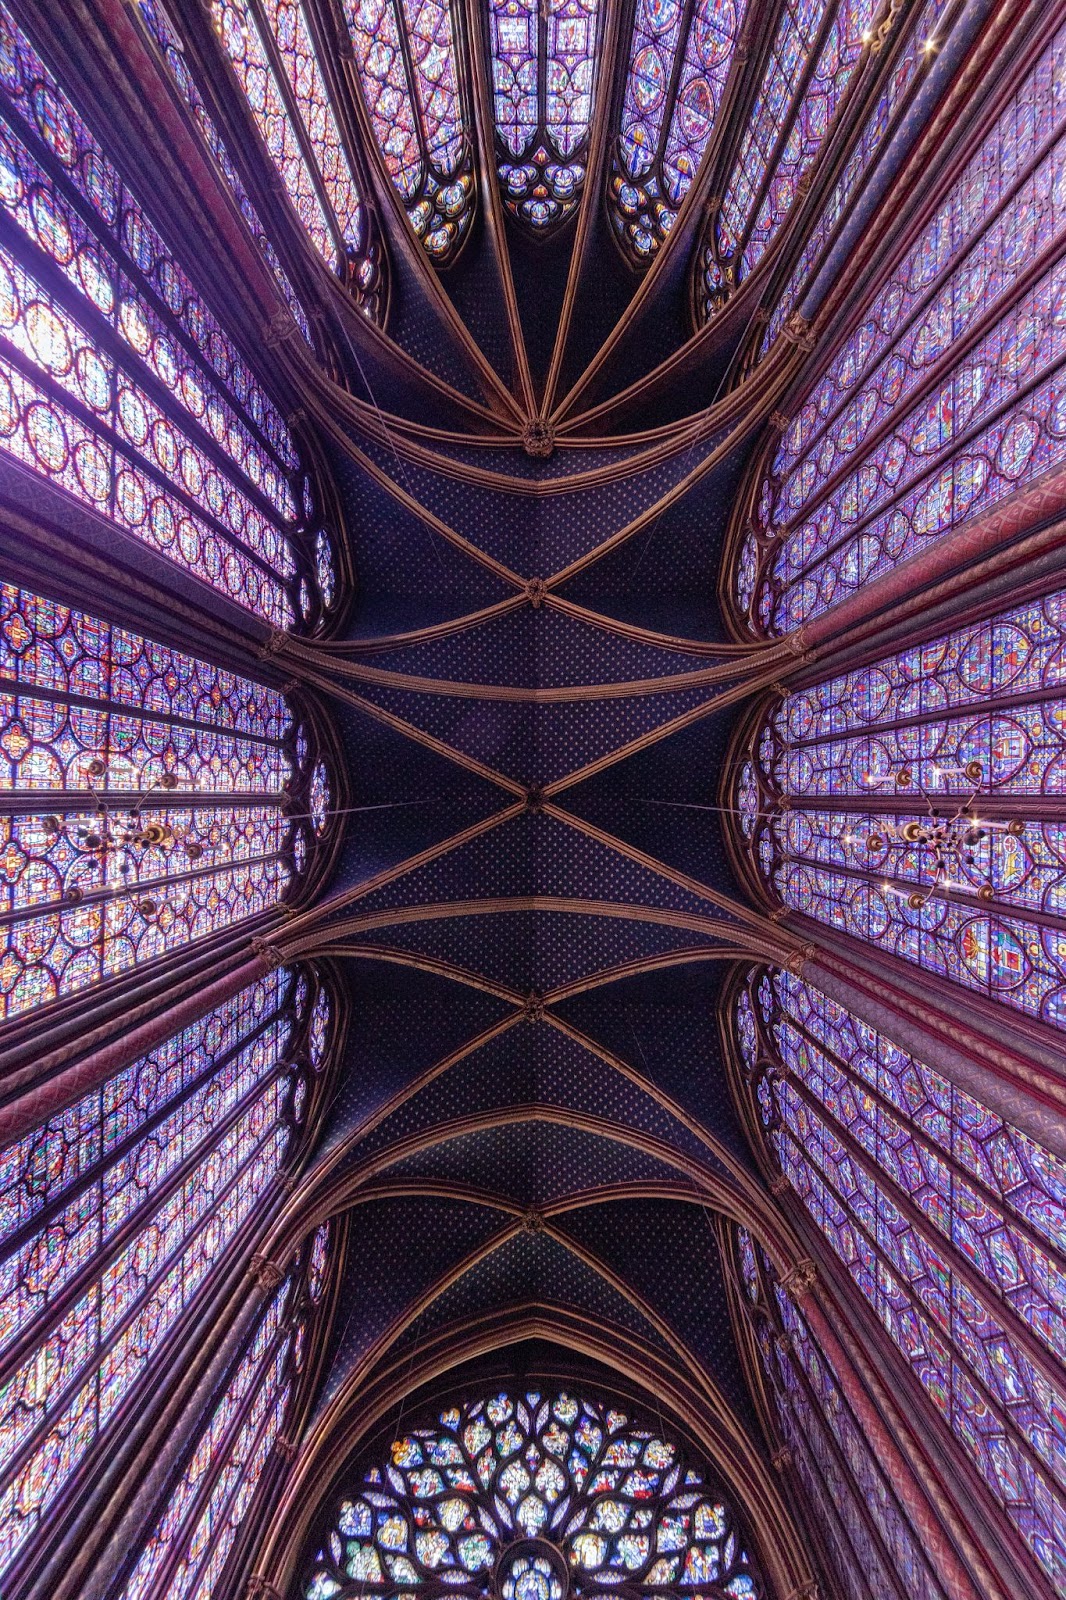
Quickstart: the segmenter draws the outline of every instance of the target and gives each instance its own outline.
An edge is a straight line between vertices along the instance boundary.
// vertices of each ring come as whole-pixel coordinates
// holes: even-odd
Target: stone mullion
[[[273,1069],[214,1131],[214,1137],[186,1160],[82,1268],[55,1299],[21,1330],[19,1338],[5,1350],[1,1370],[5,1386],[57,1329],[80,1298],[90,1291],[134,1240],[150,1218],[192,1176],[225,1136],[288,1068],[284,1062]],[[128,1330],[128,1326],[178,1263],[192,1240],[202,1233],[222,1210],[229,1197],[284,1123],[272,1123],[255,1146],[239,1157],[239,1165],[211,1205],[182,1237],[171,1256],[160,1262],[120,1320],[71,1376],[47,1415],[43,1416],[3,1469],[5,1478],[13,1479],[32,1456],[55,1416],[72,1400]],[[91,1449],[94,1456],[117,1423],[127,1412],[151,1369],[151,1362],[113,1416],[102,1429]],[[177,1316],[184,1321],[200,1297],[196,1290],[192,1301]]]
[[[277,931],[286,918],[283,904],[173,950],[169,953],[39,1009],[51,1013],[42,1019],[37,1010],[16,1014],[0,1027],[0,1083],[5,1097],[0,1105],[0,1142],[17,1136],[11,1125],[11,1106],[35,1092],[73,1062],[93,1062],[94,1069],[102,1069],[101,1046],[109,1055],[105,1076],[150,1047],[143,1039],[163,1040],[272,968],[271,960],[259,950],[261,937]],[[20,1114],[15,1120],[31,1127],[37,1118],[31,1112],[28,1124]]]
[[[843,0],[829,0],[795,88],[791,91],[788,109],[767,158],[764,172],[748,210],[745,222],[739,233],[733,260],[739,264],[749,240],[752,228],[771,185],[792,130],[798,118],[805,94],[815,73],[828,37],[838,13],[843,8]],[[775,29],[752,107],[754,111],[771,58],[776,35]],[[788,10],[790,26],[795,27],[790,0],[785,0],[783,11]],[[740,150],[740,144],[730,174],[731,184]]]
[[[211,1339],[214,1330],[207,1314],[214,1285],[227,1263],[246,1262],[247,1235],[284,1186],[276,1175],[204,1278],[203,1283],[169,1327],[143,1371],[110,1418],[99,1429],[78,1472],[69,1480],[49,1507],[35,1539],[32,1535],[11,1569],[9,1579],[13,1596],[41,1565],[41,1531],[74,1522],[85,1499],[85,1481],[97,1484],[106,1478],[112,1458],[120,1454],[128,1437],[135,1434],[142,1416],[153,1408],[156,1393],[175,1369],[180,1372],[189,1365],[189,1353]],[[201,1220],[194,1233],[206,1227],[228,1193],[269,1141],[275,1126],[241,1165],[220,1201]],[[72,1380],[61,1399],[68,1401],[90,1377],[107,1352],[99,1346],[79,1377]],[[5,1470],[10,1479],[50,1424],[52,1412]],[[156,1281],[157,1285],[180,1257],[180,1250]],[[109,1347],[122,1334],[121,1326],[109,1337]],[[194,1234],[182,1241],[185,1247]]]
[[[1053,1488],[1059,1486],[1053,1470],[1035,1451],[1007,1408],[989,1387],[975,1366],[958,1354],[958,1346],[952,1328],[942,1326],[911,1283],[904,1278],[902,1270],[894,1264],[868,1229],[857,1217],[853,1207],[837,1188],[834,1181],[800,1144],[798,1137],[782,1117],[784,1133],[796,1151],[799,1164],[808,1161],[814,1168],[825,1187],[849,1218],[851,1225],[866,1243],[872,1255],[901,1285],[938,1337],[942,1339],[952,1357],[968,1374],[971,1382],[984,1396],[986,1404],[1012,1439],[1020,1454],[1024,1456],[1035,1475]],[[932,1408],[932,1404],[904,1353],[886,1333],[895,1361],[921,1390],[924,1404]],[[812,1216],[810,1221],[827,1250],[835,1255],[833,1244]],[[1047,1352],[1039,1347],[1040,1363],[1035,1366],[1052,1371]],[[978,1466],[968,1455],[963,1455],[967,1470],[979,1478]],[[1025,1347],[1032,1345],[1031,1335],[1017,1341]],[[801,1197],[797,1195],[797,1203],[806,1209]],[[907,1220],[916,1227],[915,1219],[908,1215]],[[961,1455],[964,1449],[960,1441],[956,1441]],[[900,1210],[906,1215],[908,1209],[901,1206]],[[1032,1348],[1026,1348],[1026,1355],[1030,1356]],[[842,1263],[844,1271],[849,1272],[846,1263]],[[856,1284],[856,1293],[862,1294]],[[940,1252],[949,1256],[951,1251]]]
[[[338,259],[343,263],[347,258],[347,245],[341,233],[334,206],[326,190],[318,160],[313,148],[308,130],[292,89],[288,71],[283,61],[272,29],[265,16],[260,0],[247,0],[248,9],[273,73],[310,178],[333,240]],[[231,76],[236,77],[224,47],[219,40],[218,49]],[[276,180],[288,198],[279,172]],[[313,49],[316,38],[309,28]],[[271,171],[276,171],[271,161]]]
[[[1062,141],[1064,132],[1061,125],[1036,149],[1027,165],[991,211],[985,214],[981,230],[973,235],[964,250],[952,256],[939,275],[927,285],[863,379],[869,380],[920,319],[996,223],[1036,171]],[[964,351],[1000,320],[1004,307],[1014,302],[1053,263],[1062,245],[1053,240],[1001,297],[978,318],[960,341],[955,343],[929,367],[903,400],[907,411],[958,364],[959,350]],[[813,455],[816,449],[855,398],[856,389],[844,394],[804,446],[803,458]],[[810,502],[799,515],[803,520],[836,486],[848,469],[843,466],[825,483],[816,500]],[[863,442],[863,449],[873,449],[890,429],[891,411]],[[942,188],[937,198],[942,206],[953,182],[961,176],[961,169]],[[905,248],[882,281],[882,286],[906,257]]]
[[[857,1139],[782,1060],[781,1064],[792,1090],[845,1149],[851,1162],[877,1187],[887,1192],[891,1201],[908,1225],[948,1262],[952,1272],[978,1300],[998,1308],[1003,1329],[1050,1388],[1055,1389],[1062,1384],[1055,1353],[1037,1339],[999,1289],[961,1255],[949,1235],[939,1232],[910,1195],[882,1168]],[[893,1265],[877,1239],[857,1217],[853,1208],[838,1190],[835,1178],[818,1163],[815,1170],[849,1217],[854,1227],[864,1235],[873,1251],[884,1258],[890,1271],[899,1278],[901,1269]],[[800,1156],[814,1164],[812,1153],[801,1146],[799,1137],[779,1110],[784,1133]],[[908,1286],[927,1317],[937,1326],[936,1317],[912,1287]],[[1053,1253],[1047,1244],[1029,1235],[1027,1242],[1034,1243],[1044,1256]],[[954,1335],[949,1328],[939,1328],[941,1335],[954,1346]],[[990,1391],[993,1407],[1002,1405]],[[1045,1474],[1052,1470],[1045,1463],[1039,1469]],[[1034,1455],[1032,1461],[1034,1465],[1041,1459]],[[1001,1202],[994,1209],[1003,1212]]]
[[[187,514],[200,520],[222,541],[264,574],[284,592],[291,586],[292,580],[277,572],[264,555],[242,542],[205,506],[191,496],[175,477],[166,475],[134,446],[121,437],[111,418],[94,412],[74,394],[67,390],[46,371],[37,366],[4,337],[0,335],[0,353],[34,385],[63,408],[69,411],[120,460],[129,460],[160,491],[173,495]],[[116,533],[138,545],[145,543],[118,523],[112,523],[110,509],[114,488],[113,482],[107,510],[94,505],[90,508],[108,521]],[[190,568],[183,570],[204,582],[203,576]],[[28,471],[34,471],[25,463],[19,463]]]
[[[871,506],[831,544],[810,558],[778,586],[780,594],[793,587],[815,566],[831,559],[875,522],[886,516],[906,497],[934,479],[939,472],[965,452],[972,443],[1004,417],[1020,406],[1037,390],[1061,372],[1066,356],[1061,354],[1055,362],[1040,369],[1023,385],[973,421],[946,444],[939,454],[922,462],[919,470],[893,488],[884,499]],[[863,458],[868,459],[878,446],[894,436],[901,421],[914,410],[936,385],[932,378],[920,391],[912,391],[901,414],[886,416],[880,437],[863,440]],[[806,504],[797,517],[775,532],[776,549],[821,506],[827,503],[838,484],[825,484],[817,499]],[[1007,306],[1001,305],[1000,312],[1008,311],[1033,284],[1025,280]],[[856,454],[837,476],[850,476],[860,458]],[[953,354],[960,360],[968,348],[955,343],[951,348]],[[1041,270],[1055,263],[1049,251],[1041,261]],[[949,375],[950,368],[933,374],[938,381]],[[1042,476],[1054,474],[1053,467],[1032,481],[1036,485]],[[1061,253],[1062,243],[1059,239],[1055,247]]]
[[[279,1280],[275,1274],[249,1274],[249,1261],[276,1213],[284,1188],[275,1182],[273,1195],[250,1215],[228,1252],[228,1260],[208,1276],[204,1292],[189,1310],[197,1314],[184,1320],[181,1334],[156,1366],[154,1388],[125,1431],[111,1440],[107,1456],[102,1456],[90,1490],[64,1528],[59,1518],[51,1519],[56,1532],[46,1549],[37,1548],[12,1588],[11,1600],[100,1600],[113,1592],[114,1578],[131,1551],[140,1551],[153,1524],[167,1483],[184,1464],[204,1424],[204,1416],[219,1397],[245,1340],[254,1336],[255,1326]]]
[[[881,1553],[885,1568],[893,1581],[898,1600],[910,1600],[899,1581],[896,1562],[868,1508],[867,1504],[839,1442],[827,1421],[821,1401],[815,1393],[802,1363],[794,1358],[790,1341],[777,1322],[773,1312],[764,1308],[772,1338],[789,1346],[784,1353],[801,1391],[819,1427],[828,1452],[836,1462],[843,1478],[851,1487],[855,1510],[873,1544]],[[821,1487],[821,1503],[834,1519],[839,1538],[851,1552],[857,1566],[862,1567],[846,1526],[814,1452],[804,1448],[808,1469]],[[791,1399],[775,1373],[771,1369],[767,1375],[774,1392],[778,1412],[788,1409],[799,1434],[799,1419],[792,1410]],[[794,1446],[784,1429],[787,1450],[794,1454]],[[867,1591],[874,1600],[882,1600],[867,1582]],[[897,1506],[909,1527],[911,1521],[897,1500]]]
[[[982,1600],[1010,1600],[1013,1595],[1034,1593],[1050,1598],[1050,1589],[1031,1556],[944,1419],[930,1405],[916,1418],[913,1389],[915,1381],[901,1354],[802,1203],[790,1190],[788,1198],[801,1237],[808,1236],[825,1263],[823,1272],[816,1270],[783,1285],[806,1319],[809,1332],[830,1363],[862,1429],[905,1506],[913,1486],[919,1486],[926,1507],[924,1523],[918,1501],[908,1515],[928,1555],[938,1550],[934,1565],[949,1595],[956,1586],[949,1573],[964,1567]]]
[[[884,732],[931,725],[944,725],[973,716],[992,718],[1003,710],[1023,709],[1031,705],[1060,702],[1066,693],[1066,686],[1061,683],[1036,685],[1021,693],[990,696],[980,700],[948,702],[928,710],[916,710],[913,715],[882,718],[868,725],[841,729],[837,732],[779,742],[779,757],[785,757],[793,751],[846,743],[856,739],[874,739]],[[944,791],[930,797],[949,803],[965,796],[960,792]],[[818,800],[818,796],[788,794],[782,797],[794,803],[806,799]],[[911,797],[905,789],[896,799],[897,806],[910,798],[921,799],[920,795]],[[985,796],[978,792],[974,803],[982,802]],[[866,801],[868,795],[861,793],[854,797]],[[1033,800],[1042,800],[1044,796],[1032,795]],[[937,680],[931,676],[928,682],[935,685]]]
[[[291,1315],[286,1314],[257,1367],[256,1375],[217,1448],[211,1466],[185,1514],[172,1542],[172,1547],[154,1578],[151,1593],[161,1596],[167,1595],[177,1567],[186,1551],[188,1541],[208,1503],[218,1480],[219,1470],[225,1463],[255,1403],[267,1373],[281,1346],[295,1334]],[[221,1531],[221,1524],[216,1527],[200,1555],[197,1576],[210,1557]],[[268,1407],[258,1427],[251,1454],[270,1422],[272,1408]],[[239,1476],[226,1497],[225,1510],[229,1507],[242,1484]],[[231,1382],[236,1373],[243,1351],[233,1362],[229,1376]],[[255,1328],[245,1342],[245,1350],[250,1345],[255,1333]],[[265,1487],[262,1478],[257,1486],[257,1493]]]
[[[268,1017],[257,1023],[228,1049],[213,1059],[175,1094],[161,1104],[131,1132],[101,1155],[79,1175],[77,1180],[61,1191],[3,1240],[4,1257],[15,1253],[37,1234],[42,1232],[89,1186],[100,1181],[108,1169],[116,1165],[147,1138],[185,1102],[207,1084],[232,1061],[257,1041],[273,1025],[284,1018],[290,1002],[286,1001]],[[253,1088],[264,1085],[268,1080],[264,1075]]]
[[[949,1149],[939,1144],[923,1130],[919,1123],[860,1076],[804,1023],[782,1008],[780,1014],[782,1022],[804,1038],[809,1045],[827,1058],[858,1093],[873,1101],[879,1112],[892,1120],[917,1143],[950,1171],[952,1179],[976,1191],[990,1209],[1000,1214],[1025,1241],[1029,1247],[1043,1255],[1054,1255],[1054,1246],[1036,1231],[1010,1200],[990,1189],[980,1177],[967,1171]],[[808,1087],[778,1053],[775,1062],[788,1076],[789,1081],[811,1108],[816,1110],[822,1119],[831,1122],[844,1143],[856,1146],[865,1165],[874,1159],[839,1119]],[[883,1168],[884,1179],[905,1198],[909,1207],[917,1211],[916,1203]],[[923,1233],[931,1226],[927,1220],[921,1224]],[[951,1254],[958,1255],[952,1243]],[[930,1237],[948,1237],[934,1233]]]
[[[976,892],[954,886],[950,891],[938,890],[933,897],[934,903],[946,903],[987,913],[1009,915],[1034,925],[1058,932],[1066,931],[1066,918],[1027,905],[999,899],[981,900]],[[824,861],[814,856],[804,857],[778,851],[778,863],[834,872],[850,880],[879,885],[888,884],[902,899],[911,892],[922,892],[930,887],[918,877],[907,879],[895,876],[890,868],[877,872],[836,861]],[[935,930],[922,929],[919,923],[919,931],[933,937]],[[946,981],[957,982],[949,977]]]
[[[40,143],[36,130],[20,118],[18,134],[72,210],[76,212],[116,273],[127,277],[190,360],[210,384],[217,387],[244,427],[270,458],[280,477],[288,481],[292,474],[237,393],[223,379],[144,274],[138,263],[110,238],[101,217],[61,169],[54,167],[47,146]],[[38,276],[74,309],[73,315],[92,329],[95,343],[108,349],[116,361],[132,370],[166,410],[169,396],[166,387],[135,349],[122,339],[112,322],[86,297],[78,294],[68,277],[6,210],[0,211],[0,236],[33,276]],[[206,449],[224,463],[230,459],[216,440],[191,413],[181,406],[174,413]],[[251,479],[246,478],[249,493],[262,499],[262,509],[280,520],[280,515]],[[121,186],[134,198],[124,177]]]
[[[911,812],[919,815],[919,804],[924,797],[911,791],[897,791],[892,794],[871,791],[863,794],[817,794],[789,795],[787,809],[796,812],[824,812],[842,815],[852,814],[896,817]],[[969,808],[983,819],[1002,821],[1017,819],[1030,822],[1037,830],[1046,823],[1066,824],[1066,795],[977,793]],[[944,791],[930,795],[947,809],[968,798],[958,792]],[[773,803],[780,799],[780,795],[771,795]],[[877,737],[875,729],[867,737]],[[4,808],[0,797],[0,815]]]

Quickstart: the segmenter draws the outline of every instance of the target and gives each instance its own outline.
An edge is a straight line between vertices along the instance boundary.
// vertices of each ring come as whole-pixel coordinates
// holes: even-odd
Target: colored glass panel
[[[336,1509],[333,1529],[313,1560],[307,1599],[444,1584],[459,1595],[482,1596],[499,1553],[515,1540],[536,1538],[556,1546],[563,1580],[568,1568],[578,1596],[623,1582],[630,1593],[657,1592],[663,1588],[714,1585],[717,1592],[747,1600],[763,1593],[730,1510],[673,1443],[637,1425],[618,1410],[566,1393],[547,1395],[533,1392],[475,1401],[443,1411],[432,1426],[416,1429],[393,1443],[388,1464],[372,1468]],[[544,1551],[545,1571],[502,1569],[504,1590],[551,1599],[554,1562]]]
[[[0,588],[0,790],[19,797],[22,805],[0,819],[0,1011],[9,1016],[63,995],[276,903],[289,882],[292,826],[282,815],[283,790],[293,771],[290,716],[279,693],[7,584]]]
[[[1040,799],[1064,789],[1062,659],[1066,641],[1066,596],[1058,592],[789,696],[773,717],[760,742],[758,772],[749,766],[737,803],[764,876],[788,906],[1059,1028],[1066,1024],[1066,943],[1058,925],[1066,902],[1066,825],[1041,815]],[[953,841],[939,857],[921,830],[954,826]]]
[[[302,1268],[295,1269],[272,1298],[231,1373],[209,1419],[176,1483],[171,1486],[161,1515],[119,1593],[121,1600],[147,1600],[151,1593],[208,1600],[216,1593],[239,1531],[251,1505],[282,1430],[301,1367],[309,1312],[319,1298],[328,1255],[329,1226],[316,1230]]]
[[[966,1093],[811,987],[787,973],[776,973],[759,984],[758,1003],[777,1065],[757,1080],[760,1106],[782,1169],[1036,1558],[1053,1577],[1064,1560],[1064,1403],[1057,1375],[1066,1340],[1061,1250],[1066,1238],[1066,1165]]]
[[[926,47],[930,39],[942,41],[957,12],[957,0],[929,0],[912,15],[891,73],[862,125],[857,141],[809,231],[800,255],[785,288],[772,311],[762,343],[762,354],[779,334],[790,313],[799,305],[804,288],[812,279],[817,262],[824,256],[829,241],[885,147],[899,116],[936,54]],[[720,270],[709,252],[705,255],[704,314],[709,317],[722,283]]]
[[[280,626],[292,622],[295,566],[291,540],[298,518],[293,486],[298,457],[284,422],[86,126],[6,10],[0,10],[0,219],[8,223],[0,240],[0,448],[165,555]],[[61,295],[47,288],[49,268],[57,267],[64,283]]]
[[[875,306],[835,353],[780,441],[759,503],[752,542],[762,558],[753,609],[759,626],[779,633],[821,613],[917,550],[1061,466],[1066,450],[1060,372],[1066,352],[1066,267],[1056,259],[1066,236],[1066,195],[1060,173],[1065,100],[1054,90],[1066,37],[1060,30],[917,240],[878,291]]]
[[[742,1254],[759,1257],[768,1303],[754,1271],[747,1277],[751,1299],[760,1302],[755,1332],[781,1430],[802,1480],[811,1497],[822,1528],[854,1600],[899,1600],[900,1594],[937,1600],[944,1594],[925,1556],[923,1531],[912,1527],[848,1402],[830,1363],[813,1339],[801,1310],[781,1291],[768,1261],[748,1239],[746,1253],[741,1238]]]
[[[296,1071],[288,1056],[307,988],[277,971],[143,1056],[0,1155],[0,1357],[5,1373],[0,1431],[0,1570],[7,1570],[145,1385],[187,1311],[274,1181],[293,1137]]]
[[[181,38],[161,0],[139,0],[137,12],[147,32],[156,45],[180,98],[187,108],[211,154],[222,172],[244,220],[263,256],[306,342],[313,344],[306,312],[280,260],[256,207],[248,194],[246,186],[189,67]]]
[[[716,125],[746,9],[746,0],[638,0],[633,24],[617,151],[608,186],[609,211],[615,231],[633,260],[644,264],[652,258],[673,226],[680,205],[692,183]]]
[[[449,0],[345,0],[344,8],[370,123],[388,174],[403,201],[409,220],[431,258],[441,264],[454,255],[465,236],[474,212],[475,190],[469,139],[464,124],[454,30]]]
[[[838,4],[807,4],[794,0],[782,12],[762,81],[715,224],[715,246],[704,246],[706,269],[717,284],[726,279],[733,285],[749,273],[762,257],[798,197],[800,181],[809,174],[830,131],[836,111],[858,65],[863,46],[872,38],[871,25],[880,7],[880,0],[843,0]]]
[[[367,227],[364,210],[302,4],[292,0],[217,0],[214,13],[220,38],[249,105],[266,148],[308,237],[323,259],[338,272],[346,271],[346,261],[357,262],[364,250]]]
[[[538,0],[490,0],[490,29],[498,172],[506,205],[513,215],[540,231],[570,214],[580,196],[586,173],[588,129],[592,111],[595,62],[600,13],[599,0],[548,0],[543,18]]]

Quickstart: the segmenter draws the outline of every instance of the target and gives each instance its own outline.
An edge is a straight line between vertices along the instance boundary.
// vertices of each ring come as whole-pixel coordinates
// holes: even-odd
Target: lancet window
[[[777,1163],[991,1492],[1049,1576],[1060,1575],[1066,1555],[1061,1363],[1066,1346],[1063,1315],[1066,1164],[968,1093],[791,973],[754,973],[738,1002],[736,1035]]]
[[[152,40],[177,92],[224,177],[245,222],[268,266],[302,335],[309,345],[313,343],[306,311],[280,259],[259,212],[248,192],[247,187],[189,66],[183,41],[162,0],[139,0],[135,12],[148,36]]]
[[[313,563],[302,555],[303,531],[313,513],[311,492],[288,427],[239,352],[228,338],[101,147],[6,9],[0,6],[0,449],[235,601],[282,627],[319,608]]]
[[[806,180],[832,125],[836,111],[858,65],[864,48],[873,40],[873,26],[882,0],[843,0],[811,5],[810,0],[785,0],[761,84],[703,254],[704,291],[702,319],[758,264],[797,198],[801,180]]]
[[[480,1597],[497,1592],[506,1600],[560,1600],[568,1590],[589,1597],[609,1588],[633,1596],[693,1592],[707,1587],[738,1600],[750,1600],[764,1592],[733,1511],[705,1476],[676,1445],[608,1405],[567,1393],[529,1392],[481,1399],[447,1408],[434,1422],[393,1442],[388,1463],[371,1467],[334,1507],[323,1541],[308,1566],[307,1600],[396,1592]]]
[[[3,1372],[3,1419],[0,1425],[0,1571],[12,1585],[64,1521],[63,1511],[150,1407],[163,1374],[179,1364],[209,1284],[279,1193],[278,1177],[296,1149],[323,1047],[307,1027],[316,995],[310,977],[278,969],[191,1024],[26,1135],[0,1157],[0,1366]],[[258,1453],[282,1404],[291,1363],[282,1346],[296,1337],[282,1292],[262,1324],[208,1430],[210,1461],[197,1456],[170,1507],[191,1575],[205,1571],[238,1519],[261,1463]]]
[[[566,218],[575,207],[585,181],[597,45],[602,9],[599,0],[551,0],[543,7],[535,0],[491,0],[489,13],[498,173],[506,205],[511,214],[540,233]]]
[[[783,1444],[808,1494],[831,1559],[850,1600],[943,1600],[943,1591],[925,1555],[925,1530],[912,1527],[885,1471],[840,1386],[836,1372],[812,1336],[802,1311],[782,1289],[767,1258],[744,1229],[737,1229],[738,1264],[751,1320]]]
[[[747,8],[745,0],[638,0],[631,35],[618,141],[608,184],[608,208],[615,233],[631,260],[640,265],[649,263],[666,238],[699,167],[718,120],[735,51]]]
[[[152,1594],[164,1594],[177,1600],[209,1600],[217,1593],[232,1550],[281,1438],[305,1362],[307,1341],[314,1309],[322,1297],[330,1250],[328,1223],[317,1230],[302,1257],[273,1296],[238,1359],[206,1427],[167,1498],[166,1507],[120,1591],[120,1600],[148,1600]]]
[[[867,315],[840,346],[791,420],[751,507],[754,528],[741,551],[737,577],[738,601],[758,631],[784,632],[821,613],[905,558],[1063,464],[1066,430],[1059,389],[1066,334],[1066,197],[1059,179],[1066,102],[1052,90],[1066,33],[1060,30],[1012,98],[979,149],[877,293]]]
[[[370,235],[369,219],[356,176],[352,155],[346,146],[303,0],[214,0],[213,12],[219,37],[251,110],[268,153],[308,237],[322,258],[366,297],[366,309],[372,309],[380,272],[378,246]]]
[[[861,191],[862,183],[896,131],[914,95],[964,8],[959,0],[928,0],[912,14],[893,59],[892,69],[861,126],[855,144],[806,235],[800,255],[770,315],[760,350],[764,353],[777,337],[791,313],[798,307],[805,286],[811,282],[851,204]],[[697,291],[697,306],[702,317],[710,318],[721,291],[720,279],[708,253],[701,259],[707,273]]]
[[[1066,625],[1066,594],[1058,592],[791,695],[770,716],[759,739],[758,757],[743,769],[737,805],[760,875],[783,905],[1056,1028],[1066,1027],[1066,942],[1059,927],[1066,840],[1051,799],[1061,788],[1063,706],[1059,666]]]
[[[471,142],[465,120],[456,28],[449,0],[344,0],[344,10],[354,51],[358,75],[371,128],[387,172],[400,197],[412,226],[431,260],[443,266],[453,258],[469,231],[476,199]]]
[[[318,778],[318,800],[310,804],[312,751],[278,692],[8,584],[0,587],[0,813],[2,883],[0,1013],[11,1017],[275,906],[307,859],[314,841],[310,813],[324,826],[329,802]]]

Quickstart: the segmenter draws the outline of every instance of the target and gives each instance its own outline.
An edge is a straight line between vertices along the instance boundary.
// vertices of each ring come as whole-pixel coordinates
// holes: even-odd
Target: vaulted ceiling
[[[301,428],[332,478],[351,563],[340,624],[325,637],[270,636],[263,653],[326,705],[343,767],[334,786],[348,820],[333,879],[277,940],[286,959],[326,958],[347,998],[349,1030],[320,1154],[275,1231],[294,1236],[328,1216],[346,1220],[348,1247],[319,1405],[320,1438],[340,1448],[421,1382],[534,1341],[555,1365],[594,1360],[683,1413],[702,1407],[704,1436],[742,1488],[766,1479],[755,1413],[730,1319],[721,1218],[746,1221],[786,1259],[802,1254],[761,1179],[732,1103],[720,1024],[723,994],[739,957],[789,961],[796,941],[748,902],[731,872],[721,809],[736,714],[795,660],[796,642],[738,643],[718,608],[724,541],[747,464],[809,356],[808,321],[795,318],[757,365],[751,358],[813,218],[798,202],[774,248],[704,325],[710,228],[746,129],[753,126],[776,41],[837,9],[734,0],[722,71],[693,89],[687,128],[708,119],[675,203],[621,193],[635,8],[605,6],[593,55],[594,107],[575,198],[540,227],[506,198],[486,50],[487,10],[469,0],[457,45],[465,128],[451,176],[468,184],[452,234],[409,221],[426,195],[390,175],[388,119],[362,95],[340,8],[308,0],[330,86],[359,168],[375,285],[363,298],[335,277],[321,283],[323,366],[283,312],[269,320],[266,346],[282,353]],[[852,5],[832,169],[890,68],[902,29],[922,8]],[[209,245],[226,235],[181,129],[159,100],[146,111],[129,98],[117,125],[153,144]],[[992,7],[983,0],[943,0],[947,46],[899,81],[906,150]],[[255,141],[205,14],[180,6],[190,61],[227,103],[230,133]],[[827,279],[837,311],[879,240],[876,228],[858,252],[844,239]],[[73,66],[95,24],[77,0],[55,30]],[[225,0],[215,19],[224,42],[237,0]],[[145,42],[126,26],[131,76]]]

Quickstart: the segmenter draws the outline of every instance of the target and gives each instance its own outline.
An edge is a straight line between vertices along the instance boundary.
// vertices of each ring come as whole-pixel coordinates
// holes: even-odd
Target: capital
[[[781,1286],[796,1303],[800,1303],[811,1291],[817,1279],[817,1268],[811,1259],[803,1259],[790,1268],[781,1278]]]
[[[295,336],[299,336],[299,330],[293,316],[286,310],[279,310],[272,315],[263,332],[263,342],[268,349],[276,348]]]
[[[266,1291],[277,1287],[284,1281],[285,1272],[279,1265],[267,1257],[257,1254],[252,1256],[249,1267],[250,1273],[260,1287]]]

